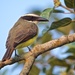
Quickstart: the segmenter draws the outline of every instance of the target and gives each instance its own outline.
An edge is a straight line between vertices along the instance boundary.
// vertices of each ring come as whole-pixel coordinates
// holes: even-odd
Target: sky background
[[[53,7],[53,0],[0,0],[0,60],[1,60],[6,50],[6,49],[5,45],[8,34],[8,33],[11,28],[21,15],[23,15],[30,12],[32,9],[37,8],[41,9],[42,11],[46,8],[49,7]],[[16,74],[15,74],[15,70],[14,73],[13,71],[11,75],[15,75],[14,74],[16,75],[18,75],[20,70],[18,68],[18,72],[17,70]],[[7,66],[2,69],[1,71],[2,71],[7,68],[10,69],[13,65],[9,66]],[[11,70],[9,71],[11,72]]]

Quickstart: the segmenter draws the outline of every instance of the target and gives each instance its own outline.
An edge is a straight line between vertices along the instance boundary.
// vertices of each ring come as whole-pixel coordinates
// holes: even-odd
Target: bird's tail
[[[2,59],[2,61],[4,61],[10,59],[13,52],[13,48],[12,50],[7,49],[6,53],[5,54]]]

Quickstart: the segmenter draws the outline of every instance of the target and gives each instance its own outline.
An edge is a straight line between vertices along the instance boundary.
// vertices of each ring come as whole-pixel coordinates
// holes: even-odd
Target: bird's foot
[[[31,50],[27,45],[28,50],[31,51]]]

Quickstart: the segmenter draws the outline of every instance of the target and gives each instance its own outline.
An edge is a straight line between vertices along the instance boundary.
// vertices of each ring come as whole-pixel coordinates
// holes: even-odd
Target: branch
[[[31,68],[34,62],[35,58],[32,56],[30,57],[29,57],[24,65],[24,67],[21,72],[20,75],[28,75]]]
[[[21,75],[28,75],[29,72],[36,57],[42,54],[43,53],[53,49],[61,46],[72,42],[75,42],[75,33],[72,34],[60,37],[59,39],[52,40],[43,44],[36,45],[31,51],[27,53],[20,56],[21,57],[16,57],[12,59],[7,60],[4,62],[0,62],[0,68],[4,67],[4,66],[12,64],[16,62],[18,62],[22,60],[26,61],[25,62],[24,68],[23,69],[20,74]]]
[[[61,4],[59,5],[72,13],[75,13],[74,11],[67,7]]]

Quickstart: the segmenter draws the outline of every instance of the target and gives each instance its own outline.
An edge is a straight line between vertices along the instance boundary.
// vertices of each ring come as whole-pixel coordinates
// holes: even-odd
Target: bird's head
[[[39,22],[43,22],[48,21],[47,19],[39,16],[40,15],[32,14],[27,14],[21,17],[22,18],[30,22],[32,22],[36,24]]]

